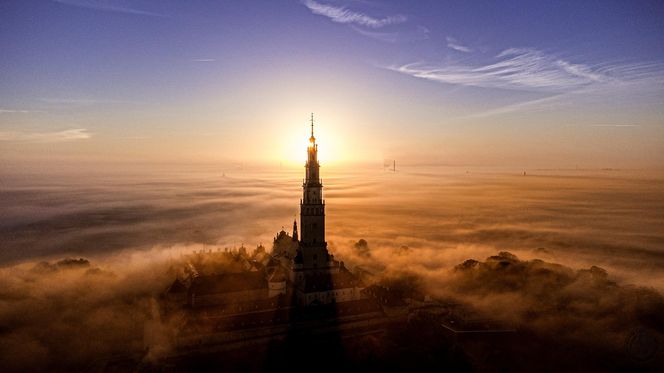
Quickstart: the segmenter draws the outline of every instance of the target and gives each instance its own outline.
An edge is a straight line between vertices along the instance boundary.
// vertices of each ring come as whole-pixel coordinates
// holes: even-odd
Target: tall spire
[[[311,113],[311,120],[310,118],[311,126],[311,133],[310,142],[314,143],[315,142],[314,131],[314,122],[313,113]]]

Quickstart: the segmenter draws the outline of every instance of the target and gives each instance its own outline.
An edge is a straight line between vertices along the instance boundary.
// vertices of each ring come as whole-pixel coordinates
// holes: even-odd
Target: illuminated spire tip
[[[310,118],[311,124],[311,133],[310,142],[314,143],[315,142],[314,131],[314,122],[313,113],[311,113],[311,120]]]

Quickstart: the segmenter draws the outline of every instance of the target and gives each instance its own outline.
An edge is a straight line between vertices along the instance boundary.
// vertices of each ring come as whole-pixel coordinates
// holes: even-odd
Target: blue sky
[[[297,132],[305,129],[309,111],[316,112],[330,160],[380,161],[384,158],[398,158],[417,163],[565,166],[578,163],[599,166],[643,167],[664,165],[664,4],[660,1],[540,1],[419,1],[415,2],[345,1],[129,1],[61,0],[57,1],[11,1],[0,3],[0,153],[12,161],[93,159],[100,160],[299,160]],[[246,153],[247,145],[262,149]]]

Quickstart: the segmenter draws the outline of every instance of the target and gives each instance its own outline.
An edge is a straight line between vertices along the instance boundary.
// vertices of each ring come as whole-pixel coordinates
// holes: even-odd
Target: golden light
[[[305,131],[311,129],[304,126],[298,126],[301,137],[292,136],[284,144],[280,152],[283,160],[288,164],[299,165],[303,166],[307,159],[307,148],[312,145],[309,139],[310,133]],[[318,159],[322,166],[338,162],[346,158],[344,150],[340,148],[335,135],[326,130],[315,128],[315,136],[318,147]],[[298,132],[289,132],[293,134]]]
[[[376,155],[374,151],[367,154],[367,150],[375,148],[374,143],[366,143],[363,128],[353,121],[354,115],[346,113],[335,113],[333,109],[327,109],[319,114],[314,113],[314,133],[315,141],[318,146],[318,157],[321,167],[336,166],[343,163],[350,163],[372,159],[382,159],[380,154]],[[282,165],[290,167],[303,167],[307,159],[307,149],[310,145],[311,130],[309,114],[303,113],[300,106],[292,108],[280,108],[271,114],[270,129],[264,141],[271,145],[265,154],[273,159],[277,158]]]

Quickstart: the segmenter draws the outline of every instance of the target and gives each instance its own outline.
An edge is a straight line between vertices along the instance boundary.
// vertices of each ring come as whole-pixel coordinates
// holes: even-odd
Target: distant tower
[[[293,241],[298,241],[298,235],[297,222],[295,219],[293,223],[293,228],[292,237]]]

